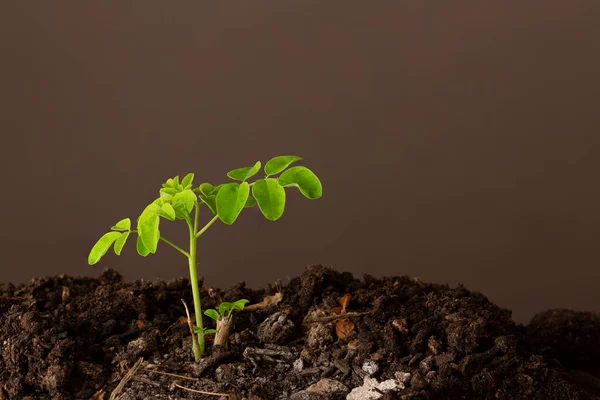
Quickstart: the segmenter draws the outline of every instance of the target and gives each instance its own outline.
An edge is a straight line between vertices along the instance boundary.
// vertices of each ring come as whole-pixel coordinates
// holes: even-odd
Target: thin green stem
[[[198,230],[199,219],[200,209],[200,203],[196,202],[195,205],[195,214],[194,225],[193,229],[194,235]]]
[[[195,234],[195,238],[197,238],[201,236],[211,225],[219,219],[218,215],[215,215],[200,231]]]
[[[160,240],[164,240],[163,241],[171,246],[184,255],[188,258],[190,257],[189,253],[184,250],[180,247],[175,244],[162,236],[160,236]],[[135,233],[139,232],[136,230],[131,230],[130,232]]]
[[[190,254],[175,244],[165,238],[161,236],[160,239],[161,240],[170,245],[177,250],[187,257],[189,258],[190,256]]]
[[[195,236],[195,230],[191,223],[188,224],[190,233],[190,253],[189,260],[190,278],[192,290],[195,313],[196,325],[201,330],[198,334],[198,348],[193,350],[196,360],[200,359],[203,355],[205,350],[205,343],[203,329],[202,310],[201,305],[200,292],[198,283],[197,262],[197,239]]]

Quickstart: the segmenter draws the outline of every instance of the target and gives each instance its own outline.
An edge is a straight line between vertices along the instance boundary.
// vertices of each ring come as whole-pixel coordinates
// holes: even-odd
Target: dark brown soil
[[[241,283],[221,294],[225,302],[247,297],[252,305],[281,290],[284,298],[279,304],[255,311],[244,311],[236,314],[228,348],[208,346],[206,357],[194,363],[190,349],[190,335],[181,298],[192,305],[188,279],[125,283],[117,272],[108,269],[99,279],[60,276],[33,280],[25,285],[0,284],[0,341],[2,348],[0,367],[0,399],[108,399],[120,383],[124,384],[113,399],[219,399],[219,396],[195,393],[182,388],[228,394],[230,399],[501,399],[600,399],[600,325],[598,315],[557,309],[538,315],[528,327],[513,323],[510,312],[491,303],[484,295],[466,289],[423,283],[404,276],[376,279],[367,275],[361,279],[320,266],[312,266],[287,285],[275,284],[267,289],[253,290]],[[336,330],[337,320],[327,322],[345,294],[351,295],[345,311],[350,317]],[[213,307],[216,301],[203,289],[203,307]],[[130,370],[143,357],[140,369]],[[213,328],[213,321],[205,317],[205,324]],[[124,375],[135,371],[129,380]]]

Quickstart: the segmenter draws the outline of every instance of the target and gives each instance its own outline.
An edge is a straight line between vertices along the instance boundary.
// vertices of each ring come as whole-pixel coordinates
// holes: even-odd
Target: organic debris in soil
[[[527,328],[512,321],[510,311],[497,307],[481,294],[464,289],[418,282],[406,276],[355,279],[352,275],[315,265],[287,284],[256,290],[247,288],[243,282],[219,294],[223,301],[250,300],[246,310],[235,314],[228,349],[208,344],[206,357],[195,363],[190,350],[190,334],[183,302],[192,303],[188,279],[125,283],[114,270],[107,270],[97,279],[64,276],[36,279],[23,285],[0,284],[0,341],[2,348],[0,367],[0,399],[104,400],[163,399],[362,399],[600,399],[598,343],[600,328],[597,315],[560,313],[542,314]],[[221,299],[201,289],[203,309],[212,308]]]

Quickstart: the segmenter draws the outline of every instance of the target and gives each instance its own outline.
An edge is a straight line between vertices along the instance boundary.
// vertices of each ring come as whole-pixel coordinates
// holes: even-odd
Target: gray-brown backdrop
[[[90,246],[119,218],[134,218],[156,196],[161,183],[170,176],[195,171],[198,180],[222,183],[228,170],[282,154],[298,154],[323,179],[324,197],[316,202],[291,195],[283,219],[272,224],[253,211],[245,211],[233,227],[217,224],[200,240],[201,265],[208,284],[225,287],[243,279],[253,287],[297,275],[310,263],[321,263],[360,275],[410,275],[424,280],[455,285],[458,281],[514,311],[515,320],[526,322],[535,312],[552,307],[600,310],[600,194],[597,181],[600,164],[600,2],[594,0],[442,1],[228,1],[3,2],[0,11],[1,234],[1,281],[24,282],[35,276],[63,273],[97,276],[106,266],[118,269],[128,280],[166,278],[188,274],[186,259],[162,243],[157,254],[141,259],[130,242],[120,258],[110,253],[94,268],[85,263]],[[186,227],[179,222],[163,229],[175,241],[185,244]]]

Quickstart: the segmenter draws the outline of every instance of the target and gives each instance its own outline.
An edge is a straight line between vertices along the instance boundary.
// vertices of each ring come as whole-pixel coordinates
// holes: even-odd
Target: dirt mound
[[[241,283],[220,294],[225,302],[246,298],[252,305],[280,292],[283,299],[275,305],[235,314],[232,334],[227,348],[208,346],[205,358],[195,363],[190,350],[190,335],[181,298],[192,305],[188,279],[125,283],[117,272],[108,270],[98,279],[61,276],[33,280],[26,285],[0,285],[0,340],[2,347],[0,370],[0,399],[107,399],[116,390],[114,399],[216,399],[220,397],[190,390],[228,394],[230,399],[484,399],[600,399],[597,358],[572,359],[563,351],[564,319],[534,319],[528,329],[511,321],[510,311],[497,307],[481,294],[465,289],[419,282],[404,276],[376,279],[366,274],[362,280],[318,265],[310,267],[287,285],[275,284],[266,289],[252,290]],[[586,354],[586,347],[598,345],[598,336],[587,341],[571,340],[581,355]],[[203,308],[214,307],[215,299],[202,289]],[[590,323],[570,324],[571,339]],[[588,350],[588,354],[597,354],[597,347]],[[212,321],[205,317],[205,324],[212,327]]]

